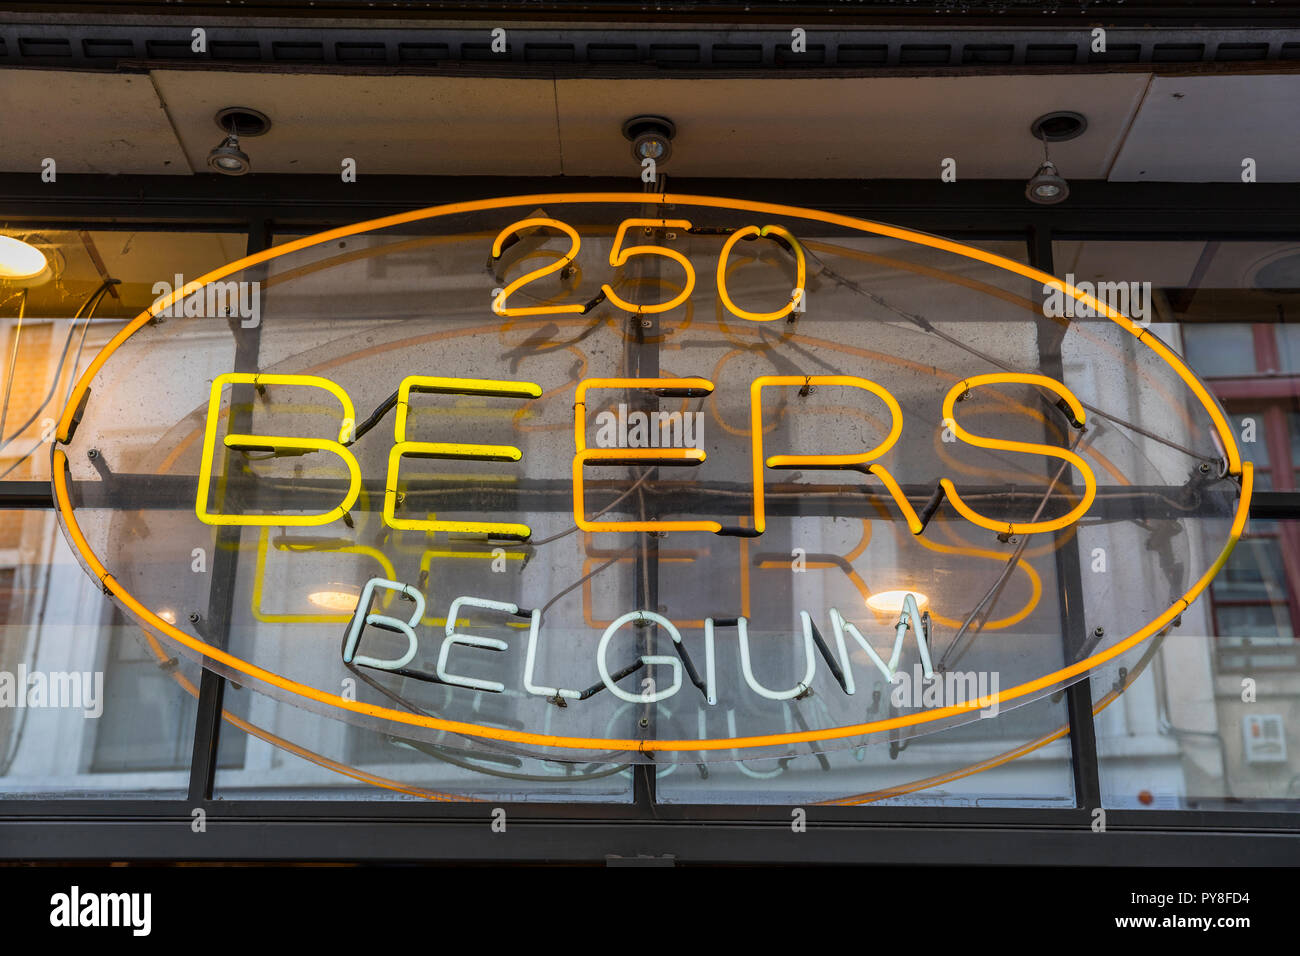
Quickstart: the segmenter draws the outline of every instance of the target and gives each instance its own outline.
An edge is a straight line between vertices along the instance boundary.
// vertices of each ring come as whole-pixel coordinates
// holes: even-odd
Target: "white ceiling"
[[[6,171],[40,171],[44,158],[55,158],[57,170],[76,173],[189,173],[190,166],[148,75],[9,70],[0,72],[0,114],[3,118],[3,146],[0,150],[0,165]]]
[[[1255,159],[1257,182],[1300,182],[1300,75],[1273,75],[1155,77],[1110,177],[1114,181],[1241,181],[1244,158]]]
[[[267,136],[243,141],[258,173],[338,173],[344,157],[356,159],[359,174],[634,175],[637,171],[619,131],[623,120],[640,112],[668,115],[679,127],[669,172],[677,176],[937,179],[944,158],[956,159],[958,179],[1027,177],[1042,154],[1028,130],[1032,119],[1054,109],[1084,112],[1090,124],[1082,138],[1053,146],[1052,157],[1067,178],[1137,181],[1239,181],[1243,156],[1256,159],[1259,182],[1300,180],[1300,156],[1293,146],[1300,108],[1300,74],[1168,77],[1140,73],[938,77],[646,79],[527,79],[167,70],[138,75],[0,69],[0,109],[6,132],[0,170],[37,172],[44,157],[55,157],[60,171],[175,174],[206,171],[205,157],[221,136],[212,115],[224,106],[248,106],[268,113],[274,124]]]

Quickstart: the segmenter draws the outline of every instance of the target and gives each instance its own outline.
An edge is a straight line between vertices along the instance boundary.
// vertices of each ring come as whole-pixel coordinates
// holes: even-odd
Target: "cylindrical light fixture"
[[[623,134],[632,144],[632,153],[638,163],[651,158],[658,166],[666,163],[671,155],[671,143],[676,131],[675,124],[665,117],[649,115],[640,115],[627,120],[623,125]]]

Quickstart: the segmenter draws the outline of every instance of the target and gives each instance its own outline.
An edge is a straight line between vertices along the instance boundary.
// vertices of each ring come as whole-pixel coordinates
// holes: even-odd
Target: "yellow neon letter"
[[[1047,521],[1019,523],[995,521],[977,513],[961,500],[952,481],[943,477],[940,482],[948,499],[959,513],[969,521],[986,529],[1009,534],[1028,534],[1058,530],[1075,522],[1088,510],[1096,495],[1096,478],[1089,465],[1072,451],[1048,445],[984,437],[967,432],[955,421],[954,406],[958,398],[974,387],[982,385],[1024,383],[1047,389],[1064,399],[1080,426],[1085,420],[1085,411],[1080,402],[1064,384],[1047,376],[1021,373],[994,373],[971,377],[955,385],[946,395],[943,405],[943,422],[960,441],[982,448],[1042,455],[1071,463],[1084,479],[1085,491],[1081,502],[1067,514]]]
[[[805,255],[801,245],[789,231],[780,226],[768,225],[763,227],[747,226],[734,232],[727,240],[721,251],[717,269],[717,284],[719,296],[727,309],[736,316],[751,321],[774,321],[788,316],[799,304],[800,299],[806,300],[806,264]],[[733,303],[726,286],[726,267],[733,247],[738,241],[752,235],[763,237],[774,235],[781,237],[793,249],[796,259],[796,291],[784,307],[773,312],[757,313],[748,311]]]
[[[584,531],[707,531],[716,533],[722,530],[720,522],[704,520],[652,521],[588,521],[585,516],[583,473],[586,464],[635,463],[649,465],[699,465],[707,456],[702,450],[693,448],[615,448],[587,449],[585,441],[586,415],[585,399],[588,390],[614,388],[651,389],[666,397],[712,393],[713,383],[701,378],[599,378],[582,380],[576,388],[574,418],[576,452],[572,467],[575,524]]]
[[[569,252],[551,264],[527,273],[507,285],[494,299],[492,309],[496,314],[504,316],[518,316],[563,313],[582,313],[586,306],[580,304],[566,305],[550,305],[526,307],[510,307],[505,304],[508,296],[533,280],[554,272],[561,271],[575,259],[580,249],[580,236],[570,225],[554,219],[537,217],[521,220],[507,227],[499,233],[493,243],[492,256],[494,260],[501,255],[504,240],[515,232],[527,228],[551,227],[564,233],[572,240]]]
[[[509,397],[531,400],[543,394],[539,385],[527,382],[437,377],[408,376],[400,383],[395,425],[395,443],[389,454],[383,513],[385,524],[397,529],[489,534],[498,537],[526,539],[532,535],[528,525],[513,523],[435,520],[431,519],[400,519],[395,517],[400,461],[403,457],[469,460],[518,461],[523,455],[518,448],[506,445],[417,442],[405,439],[411,392]]]
[[[621,248],[629,227],[692,229],[691,223],[686,220],[663,220],[634,218],[625,220],[619,226],[610,253],[610,266],[621,267],[632,255],[660,255],[672,259],[680,264],[685,271],[686,277],[682,292],[667,302],[649,305],[641,305],[625,301],[616,294],[608,283],[602,285],[602,291],[608,300],[619,308],[632,313],[657,313],[669,311],[687,301],[692,293],[695,283],[695,271],[689,260],[681,252],[654,245],[645,245]]]
[[[877,383],[856,376],[834,375],[814,376],[761,376],[751,383],[751,435],[754,494],[753,499],[755,529],[761,533],[765,528],[764,464],[774,469],[818,468],[854,470],[874,475],[879,478],[900,508],[913,534],[919,534],[922,529],[920,521],[895,479],[883,466],[868,463],[882,456],[892,448],[900,436],[903,425],[901,408],[892,394]],[[864,452],[838,455],[772,455],[764,461],[761,392],[765,386],[795,386],[836,385],[860,388],[873,393],[884,402],[891,414],[891,430],[882,443]]]
[[[307,375],[247,373],[225,373],[214,379],[210,395],[195,511],[200,521],[212,525],[253,526],[317,526],[329,524],[343,516],[357,500],[361,487],[361,473],[356,459],[341,442],[347,439],[354,427],[355,415],[349,396],[339,385],[325,378]],[[215,443],[222,391],[226,384],[289,385],[314,387],[326,390],[340,400],[343,412],[338,441],[273,435],[228,434],[224,440],[225,447],[241,450],[262,450],[329,451],[342,459],[349,471],[349,489],[340,505],[328,512],[311,515],[221,515],[208,513],[209,487],[215,453]]]

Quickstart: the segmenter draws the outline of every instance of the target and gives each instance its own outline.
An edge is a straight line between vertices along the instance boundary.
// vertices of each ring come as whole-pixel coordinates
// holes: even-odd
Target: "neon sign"
[[[998,253],[864,220],[777,205],[674,195],[582,194],[500,198],[417,211],[288,241],[189,283],[128,324],[94,360],[59,421],[53,482],[65,531],[88,571],[149,630],[242,684],[332,717],[422,740],[453,734],[480,748],[506,747],[572,759],[594,753],[684,762],[826,749],[931,731],[1044,696],[1121,658],[1189,612],[1241,535],[1252,481],[1220,407],[1157,333],[1069,286],[1064,291],[1101,318],[1076,323],[1043,313],[1034,291],[1057,280]],[[228,332],[227,366],[194,375],[182,318],[159,330],[151,314],[218,281],[245,274],[265,292],[259,327]],[[159,608],[207,607],[203,579],[167,570],[166,544],[228,549],[240,571],[232,627],[238,642],[160,617]],[[877,702],[903,672],[939,681],[961,662],[1001,677],[981,699],[902,707]],[[141,386],[122,370],[153,355],[175,407],[164,426],[137,414]],[[1064,580],[1058,554],[1109,552],[1111,576]],[[235,369],[235,335],[256,336],[266,363]],[[1087,634],[1062,634],[1062,602],[1083,608]],[[354,296],[357,263],[375,265],[364,296]],[[329,593],[328,614],[307,598]]]

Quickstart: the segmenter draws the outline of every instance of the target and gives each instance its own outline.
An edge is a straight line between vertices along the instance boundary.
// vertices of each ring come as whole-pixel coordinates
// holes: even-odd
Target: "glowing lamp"
[[[25,284],[36,284],[32,280],[41,281],[50,268],[48,260],[41,250],[27,242],[8,236],[0,236],[0,281],[15,282]]]
[[[355,590],[330,589],[313,592],[308,595],[308,600],[316,606],[327,610],[339,612],[351,612],[355,610],[359,597]],[[341,587],[336,585],[335,589]]]
[[[902,611],[905,598],[910,594],[914,597],[920,610],[924,612],[928,605],[928,597],[924,594],[917,591],[901,590],[888,590],[872,594],[866,601],[867,607],[882,621],[891,623],[897,620]]]

